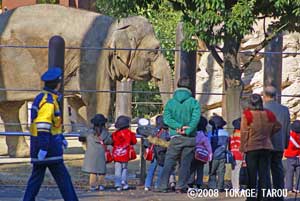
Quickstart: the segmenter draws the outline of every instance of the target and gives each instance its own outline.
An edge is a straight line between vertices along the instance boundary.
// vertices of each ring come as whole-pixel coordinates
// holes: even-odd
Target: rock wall
[[[297,54],[283,54],[282,79],[282,95],[300,95],[300,33],[285,33],[283,37],[283,53],[299,53]],[[219,66],[210,53],[204,53],[201,57],[198,67],[196,90],[198,92],[222,93],[223,77],[223,69]],[[263,55],[258,55],[248,68],[244,71],[242,79],[245,85],[244,94],[261,93],[263,86],[263,81],[264,59]],[[221,107],[222,99],[222,95],[214,95],[198,94],[196,97],[202,105],[202,109],[205,115],[209,116],[213,113],[221,114],[222,110]],[[241,46],[241,50],[252,50],[264,39],[264,34],[262,22],[258,22],[254,27],[255,32],[245,37]],[[300,97],[281,97],[281,103],[289,107],[292,119],[300,118]],[[240,54],[241,65],[250,58],[245,54]]]

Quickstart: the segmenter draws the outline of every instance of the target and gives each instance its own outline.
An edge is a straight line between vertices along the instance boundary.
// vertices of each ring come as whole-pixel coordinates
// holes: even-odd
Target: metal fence
[[[151,96],[158,94],[168,94],[173,92],[146,91],[138,91],[134,90],[130,91],[125,91],[103,90],[86,89],[84,90],[65,90],[64,93],[73,93],[77,94],[88,93],[109,93],[113,94],[120,93],[126,93],[137,94],[140,96],[146,96],[145,101],[140,101],[132,100],[132,107],[137,108],[147,105],[153,108],[162,110],[163,106],[161,102],[148,101],[152,99],[146,97]],[[96,51],[111,51],[109,50],[117,51],[140,51],[163,52],[170,51],[175,52],[182,51],[179,49],[167,49],[163,48],[157,49],[142,49],[120,48],[110,48],[88,47],[78,47],[68,46],[64,49],[71,50]],[[10,44],[12,45],[0,45],[0,49],[4,48],[41,49],[47,49],[49,46],[32,46],[16,45]],[[41,89],[17,88],[0,88],[0,92],[6,92],[10,91],[19,92],[37,92]],[[30,132],[18,132],[7,131],[3,132],[0,132],[0,136],[30,136]],[[261,51],[255,54],[260,55],[271,54],[294,55],[300,55],[300,52],[269,52]],[[196,91],[196,95],[205,96],[222,96],[226,94],[222,93],[197,92]],[[21,123],[13,122],[11,123],[1,123],[0,125],[19,126],[17,125],[29,127],[29,123]],[[73,131],[68,133],[63,133],[67,137],[80,137],[80,132]],[[142,180],[145,175],[145,161],[141,161],[141,168],[140,170]],[[239,53],[251,56],[256,53],[253,51],[240,51]],[[299,98],[300,95],[282,94],[281,97],[292,97]],[[65,127],[72,126],[76,126],[77,128],[85,125],[79,124],[64,124]],[[211,52],[206,50],[196,50],[196,52],[200,53]],[[143,148],[141,144],[141,149],[140,155],[143,156]],[[141,138],[139,135],[136,137]]]
[[[145,101],[139,101],[133,100],[132,104],[134,108],[144,107],[161,108],[162,111],[162,102],[147,101],[151,98],[147,98],[147,96],[151,97],[150,96],[158,94],[167,94],[172,92],[147,91],[125,91],[103,90],[86,89],[84,90],[64,90],[65,93],[73,93],[77,94],[90,93],[109,93],[113,94],[120,93],[128,93],[135,94],[141,96],[146,96]],[[66,50],[85,51],[138,51],[161,52],[178,52],[183,50],[174,48],[172,49],[162,48],[155,49],[147,48],[135,48],[137,49],[129,48],[113,48],[99,47],[83,46],[79,47],[73,46],[66,46],[65,48]],[[0,44],[0,49],[10,48],[15,49],[48,49],[50,46],[42,45],[23,45],[9,44],[3,45],[5,44]],[[281,52],[271,52],[262,50],[258,52],[254,51],[244,50],[246,51],[239,51],[240,54],[250,55],[249,56],[257,54],[258,55],[272,54],[293,55],[299,55],[300,52],[287,52],[289,51]],[[41,89],[21,88],[0,88],[0,92],[10,91],[19,92],[37,92]],[[201,92],[196,92],[196,95],[205,96],[222,96],[225,94],[221,93]],[[281,97],[290,97],[299,98],[300,94],[298,95],[286,94],[282,94]],[[195,52],[202,53],[211,52],[205,49],[199,49]],[[216,52],[220,53],[220,50],[216,50]],[[246,94],[242,96],[247,96]]]

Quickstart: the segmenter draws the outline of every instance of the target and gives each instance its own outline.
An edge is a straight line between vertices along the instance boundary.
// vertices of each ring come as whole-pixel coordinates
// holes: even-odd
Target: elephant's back
[[[87,33],[98,28],[99,35],[103,29],[108,29],[112,21],[112,18],[93,12],[56,5],[38,4],[36,5],[20,7],[1,15],[0,16],[0,31],[2,40],[9,39],[15,36],[19,36],[20,39],[26,40],[29,36],[43,39],[47,42],[50,37],[54,35],[60,35],[65,38],[66,42],[75,40],[80,41],[84,40]]]
[[[106,38],[109,29],[112,23],[113,19],[107,16],[92,12],[57,5],[37,4],[38,5],[20,7],[9,11],[7,13],[0,15],[0,35],[1,45],[34,46],[42,46],[47,47],[50,38],[55,35],[59,35],[64,38],[66,47],[70,46],[75,47],[85,46],[101,47]],[[35,48],[0,48],[0,88],[29,88],[40,89],[43,84],[40,79],[41,74],[46,71],[48,62],[48,48],[43,48],[39,49]],[[93,60],[97,56],[88,56],[95,53],[91,51],[87,53],[77,50],[66,50],[65,58],[66,69],[72,73],[74,67],[79,66],[88,62],[97,63]],[[1,97],[0,101],[11,100],[17,100],[32,99],[37,92],[30,93],[24,92],[10,92],[0,92]]]

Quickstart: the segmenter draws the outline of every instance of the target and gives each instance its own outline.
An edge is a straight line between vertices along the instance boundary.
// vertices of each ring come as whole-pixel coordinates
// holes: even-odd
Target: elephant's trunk
[[[163,104],[165,105],[166,103],[170,98],[172,94],[173,90],[173,82],[171,74],[171,70],[168,62],[161,53],[152,65],[151,75],[154,79],[158,81],[159,91],[160,89]]]

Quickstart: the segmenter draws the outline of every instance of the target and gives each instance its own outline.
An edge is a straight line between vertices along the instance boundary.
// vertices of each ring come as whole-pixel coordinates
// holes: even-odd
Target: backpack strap
[[[165,130],[161,128],[155,135],[155,136],[159,138],[163,132]]]
[[[105,145],[104,141],[101,137],[101,133],[99,133],[98,129],[95,129],[96,134],[98,135],[99,143],[103,146],[104,150],[107,150],[107,146]]]

